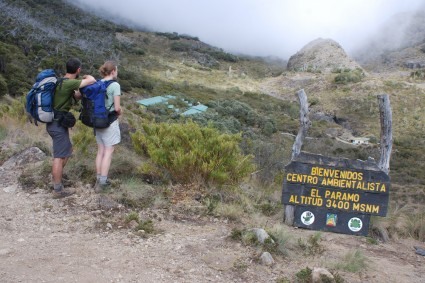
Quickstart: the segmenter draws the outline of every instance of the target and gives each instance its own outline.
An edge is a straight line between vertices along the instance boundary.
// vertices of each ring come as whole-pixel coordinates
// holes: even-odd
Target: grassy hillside
[[[410,72],[402,69],[385,75],[369,73],[358,81],[345,80],[343,84],[336,83],[335,77],[345,72],[328,74],[286,71],[283,60],[237,56],[201,42],[198,38],[174,33],[152,33],[134,30],[96,17],[62,1],[0,0],[0,89],[2,116],[0,136],[4,140],[13,133],[8,127],[22,128],[26,126],[20,106],[38,70],[52,67],[62,74],[64,61],[73,55],[82,58],[84,72],[98,76],[96,69],[105,59],[116,59],[120,66],[119,81],[124,92],[123,102],[126,112],[123,123],[124,142],[111,171],[116,178],[146,183],[164,184],[175,181],[164,168],[158,168],[149,163],[150,156],[136,156],[129,134],[144,130],[141,126],[163,122],[168,124],[188,122],[186,118],[177,115],[166,107],[161,106],[146,110],[139,107],[137,100],[158,95],[170,94],[209,106],[205,115],[193,117],[193,121],[204,127],[209,126],[219,130],[220,134],[241,135],[237,138],[242,154],[252,156],[256,168],[247,180],[249,190],[243,191],[249,195],[230,195],[228,200],[236,201],[242,211],[262,211],[262,205],[272,210],[278,206],[284,167],[289,161],[292,144],[298,129],[299,106],[294,93],[302,87],[307,93],[312,114],[323,113],[329,120],[314,119],[303,149],[310,152],[356,159],[379,158],[379,144],[380,131],[377,94],[389,93],[393,111],[394,143],[390,174],[393,184],[393,204],[410,205],[418,213],[424,213],[420,206],[424,198],[425,178],[425,143],[423,138],[425,116],[424,81],[410,77]],[[82,181],[90,176],[93,151],[89,145],[94,141],[89,130],[77,126],[73,136],[79,157],[69,173]],[[133,199],[154,202],[154,195],[169,196],[169,188],[158,187],[153,191],[137,192],[132,183],[127,183],[129,190],[119,197],[122,202],[134,205]],[[354,146],[335,139],[346,132],[359,137],[370,137],[370,146]],[[49,153],[50,141],[40,132],[32,128],[26,144],[36,144]],[[224,211],[223,206],[217,206],[217,196],[214,185],[200,183],[195,188],[202,187],[211,193],[206,202],[211,212],[218,207]],[[14,152],[2,151],[0,157],[1,163]],[[237,209],[229,208],[226,213],[237,215]],[[254,204],[246,205],[254,198]],[[235,189],[227,187],[228,192]]]

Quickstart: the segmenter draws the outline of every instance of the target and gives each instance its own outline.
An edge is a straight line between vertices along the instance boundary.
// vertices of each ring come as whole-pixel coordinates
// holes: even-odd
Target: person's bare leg
[[[53,161],[52,170],[52,174],[53,184],[59,184],[63,181],[62,180],[63,169],[66,163],[66,159],[64,158],[54,158]]]
[[[100,176],[101,174],[102,162],[104,155],[105,150],[105,146],[102,144],[98,144],[98,149],[96,158],[95,162],[96,170],[97,175]]]
[[[100,170],[101,176],[106,176],[107,178],[112,158],[112,155],[114,151],[114,146],[105,146],[105,147],[102,160],[101,163],[101,172]]]

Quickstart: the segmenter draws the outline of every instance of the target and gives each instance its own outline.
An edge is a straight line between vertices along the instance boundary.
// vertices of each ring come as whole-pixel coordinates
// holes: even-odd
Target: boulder
[[[266,231],[264,229],[260,228],[253,228],[252,231],[256,236],[258,241],[262,244],[264,244],[265,240],[269,238],[271,238],[270,237]],[[274,243],[273,239],[270,239],[272,243]]]
[[[352,69],[361,68],[359,64],[350,58],[348,56],[342,47],[335,41],[331,39],[325,39],[319,38],[305,45],[299,52],[289,58],[287,66],[287,70],[300,71],[305,71],[327,73],[337,70]]]
[[[318,268],[314,267],[312,273],[312,282],[315,283],[334,282],[335,282],[335,278],[334,277],[327,269],[323,268]]]
[[[46,154],[41,150],[37,147],[30,147],[17,154],[14,155],[5,162],[1,167],[4,169],[9,169],[21,167],[35,163],[43,160],[46,158]]]
[[[263,252],[263,253],[260,258],[262,264],[268,266],[270,266],[274,264],[275,262],[273,258],[269,252]]]

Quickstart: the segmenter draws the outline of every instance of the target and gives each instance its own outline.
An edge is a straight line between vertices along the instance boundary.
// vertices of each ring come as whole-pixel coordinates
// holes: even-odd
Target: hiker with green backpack
[[[81,95],[79,91],[80,88],[87,86],[96,82],[96,79],[90,75],[84,75],[82,79],[79,79],[82,65],[80,60],[77,58],[70,58],[66,64],[66,73],[63,78],[58,80],[61,83],[57,83],[53,98],[54,120],[46,124],[46,130],[51,137],[53,142],[53,156],[52,175],[54,191],[53,192],[55,198],[60,198],[68,196],[74,193],[74,190],[68,188],[64,188],[62,181],[63,170],[68,160],[72,153],[72,146],[69,134],[69,127],[72,127],[75,122],[75,118],[71,123],[67,123],[67,117],[71,116],[70,110],[72,106],[72,102],[81,98]]]

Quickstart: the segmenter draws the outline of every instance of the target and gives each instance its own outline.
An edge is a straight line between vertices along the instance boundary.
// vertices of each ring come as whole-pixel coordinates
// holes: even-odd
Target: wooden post
[[[392,136],[392,113],[388,94],[384,94],[382,95],[378,95],[378,99],[380,115],[381,131],[380,144],[381,154],[379,162],[378,167],[387,174],[389,174],[389,167],[392,148],[393,141]]]
[[[311,123],[308,117],[309,110],[308,109],[308,103],[307,96],[303,89],[301,89],[296,93],[300,104],[300,127],[294,143],[292,149],[292,160],[293,160],[300,154],[302,145],[308,130],[311,124]]]
[[[292,149],[292,155],[291,160],[293,160],[300,154],[302,145],[305,138],[308,130],[311,125],[308,115],[309,113],[307,96],[303,89],[300,89],[296,94],[298,98],[300,105],[300,127],[294,143]],[[295,207],[291,205],[286,205],[285,208],[284,222],[288,225],[293,225],[294,217]]]

